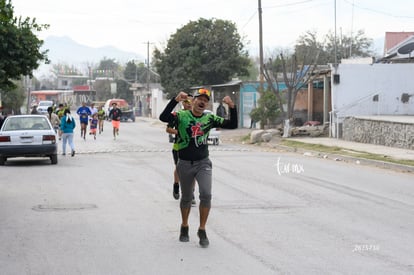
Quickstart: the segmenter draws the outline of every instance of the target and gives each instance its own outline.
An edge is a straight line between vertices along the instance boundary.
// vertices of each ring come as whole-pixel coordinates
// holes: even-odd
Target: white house
[[[352,115],[414,115],[414,63],[384,64],[370,63],[372,64],[338,64],[336,71],[334,67],[331,71],[336,73],[338,81],[334,81],[335,76],[332,79],[332,112],[339,118]]]

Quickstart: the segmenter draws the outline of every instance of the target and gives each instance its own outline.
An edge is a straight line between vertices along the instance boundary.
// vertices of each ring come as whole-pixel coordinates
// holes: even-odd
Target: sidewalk
[[[334,138],[322,137],[303,137],[299,138],[289,138],[289,140],[293,140],[306,143],[317,144],[334,147],[338,147],[357,151],[364,152],[386,156],[394,159],[403,160],[414,160],[414,150],[404,149],[398,148],[379,145],[370,144],[355,142],[347,141],[339,139]]]

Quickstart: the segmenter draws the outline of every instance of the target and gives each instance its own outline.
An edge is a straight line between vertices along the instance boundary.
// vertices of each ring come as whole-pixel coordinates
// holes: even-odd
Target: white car
[[[219,145],[220,141],[220,136],[221,132],[216,129],[218,128],[212,128],[209,133],[208,140],[209,141],[211,141],[213,145]]]
[[[221,132],[216,128],[212,128],[209,133],[208,140],[210,143],[211,141],[213,145],[219,145],[220,141],[220,136]],[[212,114],[212,111],[208,110],[204,110],[204,113],[208,114]]]
[[[37,106],[37,112],[40,114],[46,114],[47,112],[48,107],[54,106],[53,105],[53,101],[39,101],[38,105]]]
[[[15,115],[6,118],[0,130],[0,165],[4,165],[8,159],[19,157],[45,157],[50,158],[52,164],[57,164],[58,160],[57,155],[57,140],[55,131],[46,116],[42,115]]]

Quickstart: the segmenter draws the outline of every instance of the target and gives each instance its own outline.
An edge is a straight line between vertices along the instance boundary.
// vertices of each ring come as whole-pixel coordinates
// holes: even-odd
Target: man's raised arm
[[[184,92],[180,92],[175,98],[171,99],[169,103],[168,103],[163,111],[160,115],[159,119],[164,122],[170,122],[173,118],[174,120],[174,116],[172,113],[175,107],[178,103],[179,102],[187,99],[188,95]]]

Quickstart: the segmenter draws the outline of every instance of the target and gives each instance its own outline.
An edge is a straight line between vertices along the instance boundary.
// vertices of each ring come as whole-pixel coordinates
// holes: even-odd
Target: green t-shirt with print
[[[224,120],[224,118],[211,114],[204,114],[199,117],[194,116],[190,110],[182,110],[177,112],[176,117],[176,128],[178,131],[177,139],[176,141],[180,159],[189,160],[200,160],[208,157],[208,145],[207,141],[209,132],[212,128],[221,127]]]

